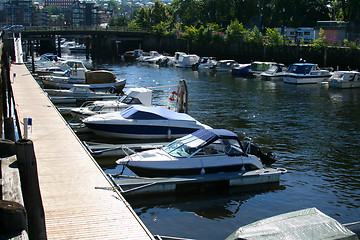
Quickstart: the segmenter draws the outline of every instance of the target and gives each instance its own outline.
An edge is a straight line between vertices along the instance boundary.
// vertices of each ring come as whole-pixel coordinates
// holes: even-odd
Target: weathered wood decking
[[[48,239],[153,239],[152,235],[143,224],[129,205],[117,191],[103,190],[112,187],[110,182],[96,162],[86,150],[66,122],[55,108],[27,69],[25,65],[11,65],[11,71],[17,74],[12,84],[15,102],[19,119],[31,116],[33,125],[28,138],[32,140],[34,145],[38,171],[41,194],[45,213],[46,229]]]

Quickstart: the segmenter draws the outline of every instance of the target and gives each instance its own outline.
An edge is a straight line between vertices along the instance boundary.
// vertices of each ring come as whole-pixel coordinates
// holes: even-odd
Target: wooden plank
[[[33,125],[29,131],[29,138],[33,141],[38,167],[40,189],[45,213],[46,229],[48,239],[152,239],[154,238],[119,192],[115,190],[104,190],[113,186],[102,170],[88,152],[60,114],[41,89],[24,65],[12,65],[10,70],[17,75],[12,84],[14,93],[14,97],[18,115],[21,120],[26,117],[31,117]]]

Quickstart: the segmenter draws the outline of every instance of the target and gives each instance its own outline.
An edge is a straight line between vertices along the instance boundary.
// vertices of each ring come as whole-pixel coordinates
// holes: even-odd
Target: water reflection
[[[245,203],[254,196],[264,194],[268,192],[275,191],[284,190],[286,186],[281,186],[277,183],[243,187],[230,187],[232,188],[216,186],[209,187],[198,190],[193,189],[191,192],[187,191],[183,193],[162,195],[158,196],[136,197],[126,198],[134,209],[135,208],[138,215],[146,214],[154,208],[154,207],[167,209],[168,208],[176,209],[182,212],[190,212],[202,217],[214,220],[232,218],[239,212],[241,205]]]

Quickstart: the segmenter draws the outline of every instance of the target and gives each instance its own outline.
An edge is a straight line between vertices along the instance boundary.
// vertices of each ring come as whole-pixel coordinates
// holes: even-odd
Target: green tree
[[[150,8],[147,8],[141,7],[137,15],[136,16],[135,21],[140,27],[145,28],[151,28],[151,12]]]
[[[50,5],[42,9],[48,12],[50,16],[51,15],[59,15],[62,11],[60,6],[56,5]]]
[[[185,26],[185,31],[181,36],[181,38],[188,41],[192,43],[197,43],[199,40],[200,31],[194,26]]]
[[[107,3],[107,10],[109,10],[113,12],[116,17],[119,13],[120,12],[119,5],[115,0],[109,0]]]
[[[203,13],[203,5],[204,5],[203,1],[197,0],[174,0],[171,4],[171,6],[174,10],[174,19],[176,19],[186,26],[195,26],[199,27],[204,24],[203,16],[202,11]]]
[[[128,23],[127,26],[127,30],[134,31],[138,31],[142,29],[140,25],[134,21],[132,21]]]
[[[170,27],[169,23],[161,22],[159,23],[154,26],[152,26],[152,31],[156,36],[161,38],[162,37],[163,37],[169,33],[169,29]]]
[[[247,41],[251,44],[255,46],[258,46],[263,45],[263,38],[264,38],[262,34],[256,26],[255,26],[253,30],[249,31],[247,35]]]
[[[319,38],[314,40],[310,45],[312,50],[320,52],[321,51],[326,47],[326,37],[323,29],[321,28],[320,27],[319,34]]]
[[[242,23],[241,23],[236,19],[232,21],[231,20],[230,26],[229,24],[225,32],[226,34],[226,40],[231,43],[240,42],[244,42],[247,34],[248,32],[244,27]]]
[[[283,36],[278,32],[276,28],[266,28],[265,39],[265,45],[272,46],[279,46],[283,45],[284,41]]]
[[[169,25],[173,24],[172,9],[164,4],[159,2],[160,1],[156,1],[154,5],[151,7],[144,8],[144,7],[140,8],[135,18],[135,22],[141,26],[143,28],[149,28],[149,29],[163,22]]]

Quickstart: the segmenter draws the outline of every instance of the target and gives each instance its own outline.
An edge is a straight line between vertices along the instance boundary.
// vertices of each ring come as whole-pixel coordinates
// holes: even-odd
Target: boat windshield
[[[309,65],[293,65],[290,67],[288,72],[298,74],[309,74],[313,66]]]
[[[238,141],[234,139],[219,139],[207,145],[199,139],[195,137],[187,138],[186,137],[176,140],[165,146],[162,149],[169,154],[174,157],[189,157],[203,155],[226,154],[230,156],[235,156],[244,155],[244,154]]]
[[[127,104],[141,104],[140,100],[137,98],[132,97],[127,95],[125,95],[119,99],[119,102]]]
[[[278,72],[278,66],[274,65],[270,67],[266,72],[269,73],[274,73]]]

